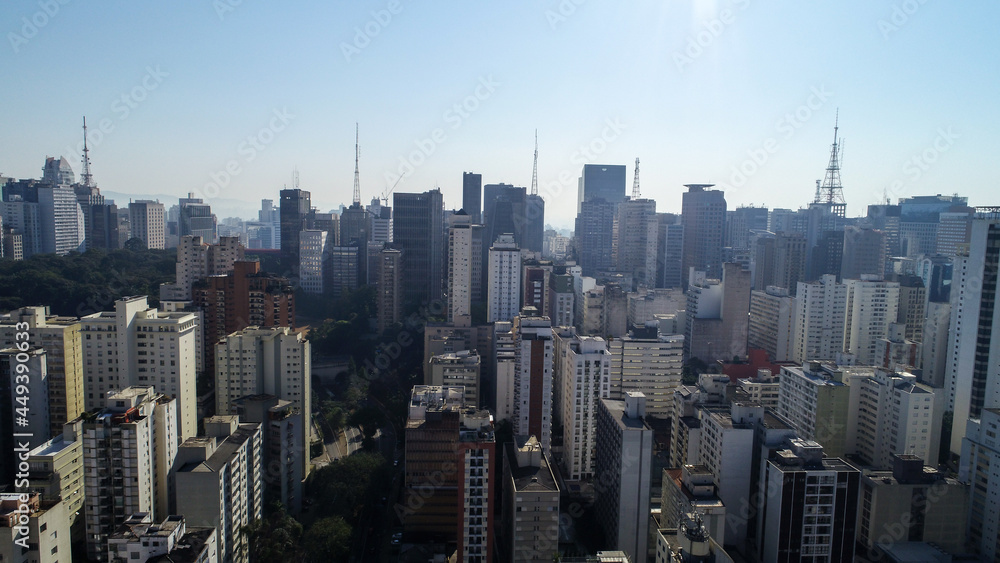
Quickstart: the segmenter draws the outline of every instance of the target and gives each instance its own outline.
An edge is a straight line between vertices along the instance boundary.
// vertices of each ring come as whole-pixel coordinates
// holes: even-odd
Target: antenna
[[[297,166],[294,166],[292,174],[292,189],[299,189],[299,172]]]
[[[360,207],[360,193],[359,170],[359,159],[360,151],[358,139],[359,139],[358,129],[358,125],[356,122],[356,155],[354,181],[353,202]]]
[[[538,195],[537,174],[538,146],[537,128],[535,131],[535,143],[534,158],[533,169],[530,195]]]
[[[832,145],[830,159],[822,185],[817,188],[817,203],[825,203],[831,205],[831,211],[836,215],[842,217],[846,216],[846,207],[841,180],[839,154],[842,142],[839,138],[839,110],[838,108],[834,131],[834,141]]]
[[[87,144],[87,131],[86,118],[84,115],[83,120],[83,128],[84,144],[82,162],[83,169],[82,176],[83,184],[88,187],[92,187],[92,176],[90,168],[89,150]]]
[[[632,190],[632,200],[638,200],[640,197],[639,167],[639,158],[637,157],[635,161],[635,172],[633,185]]]

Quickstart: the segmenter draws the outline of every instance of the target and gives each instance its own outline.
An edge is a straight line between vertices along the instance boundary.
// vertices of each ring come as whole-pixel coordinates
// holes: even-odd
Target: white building
[[[157,201],[140,200],[129,203],[129,218],[132,238],[139,238],[145,243],[147,249],[165,249],[166,239],[164,205]]]
[[[19,439],[29,444],[29,448],[35,448],[50,438],[49,385],[47,369],[47,355],[45,349],[38,347],[25,348],[24,352],[15,347],[0,350],[0,387],[0,399],[9,403],[0,409],[6,419],[1,422],[2,426],[29,437]],[[16,453],[5,451],[0,459],[15,461]],[[28,374],[26,380],[23,374]]]
[[[84,419],[83,434],[85,489],[85,519],[87,554],[91,560],[108,561],[108,538],[131,515],[140,512],[155,514],[159,518],[167,517],[169,502],[169,472],[176,456],[179,433],[177,426],[177,401],[157,392],[151,386],[127,388],[108,396],[106,408]]]
[[[430,372],[429,385],[454,387],[463,386],[465,390],[465,404],[471,406],[478,406],[480,399],[480,368],[481,364],[480,357],[476,351],[463,350],[461,351],[434,356],[430,360]]]
[[[287,327],[275,327],[267,328],[249,327],[229,335],[217,344],[215,349],[216,357],[216,413],[221,415],[236,414],[234,401],[250,395],[269,394],[291,402],[299,409],[306,421],[311,420],[311,346],[301,332],[295,332]]]
[[[766,350],[771,361],[788,361],[793,352],[793,322],[795,303],[795,298],[790,296],[787,289],[769,285],[765,291],[751,291],[748,339],[748,347]]]
[[[449,218],[448,257],[448,265],[447,275],[448,287],[447,302],[448,306],[447,319],[449,323],[455,323],[463,319],[471,319],[471,310],[474,263],[479,262],[474,252],[473,227],[470,216],[461,209]]]
[[[792,329],[793,333],[793,346],[790,360],[797,363],[813,360],[833,360],[844,350],[844,335],[847,289],[845,285],[837,283],[835,275],[823,275],[820,280],[807,283],[799,281],[796,295]]]
[[[194,283],[204,278],[215,275],[225,275],[232,271],[235,262],[244,258],[245,250],[238,237],[219,237],[219,244],[206,244],[201,236],[188,235],[180,237],[177,249],[177,262],[175,268],[175,282],[160,284],[160,301],[191,301],[191,290]]]
[[[109,540],[109,552],[113,561],[131,561],[143,563],[153,559],[157,561],[181,561],[195,563],[218,563],[216,528],[212,527],[188,527],[184,516],[172,515],[156,525],[148,513],[138,513],[128,518]]]
[[[778,414],[789,422],[800,438],[819,442],[825,451],[842,457],[847,451],[848,421],[850,415],[850,389],[843,383],[844,371],[815,362],[807,362],[801,367],[783,366],[780,373]]]
[[[72,548],[66,508],[63,502],[43,501],[38,493],[0,493],[0,561],[7,563],[55,563],[72,561]]]
[[[606,341],[599,337],[573,337],[564,340],[560,338],[557,347],[561,356],[558,362],[561,406],[560,411],[563,430],[563,463],[567,478],[573,480],[593,478],[596,434],[596,418],[598,400],[610,397],[609,367],[610,359]]]
[[[886,281],[874,276],[862,275],[862,280],[850,279],[845,281],[847,291],[844,336],[844,352],[853,355],[859,365],[881,365],[878,357],[879,341],[889,336],[889,324],[896,322],[899,303],[899,283]]]
[[[661,418],[669,418],[673,416],[673,397],[676,390],[681,383],[683,359],[684,335],[659,335],[656,326],[641,328],[636,328],[626,336],[609,340],[608,346],[610,353],[610,398],[621,401],[629,391],[641,392],[646,398],[646,415]]]
[[[493,346],[494,355],[493,362],[493,369],[495,401],[494,409],[497,421],[506,420],[513,420],[514,412],[514,393],[516,377],[516,352],[511,322],[498,322],[494,325]]]
[[[241,530],[262,515],[262,439],[260,423],[239,423],[238,416],[215,416],[205,420],[205,435],[188,439],[179,447],[171,473],[174,486],[174,513],[183,515],[192,526],[216,527],[218,560],[222,562],[245,563],[248,559],[246,542],[248,537]]]
[[[312,229],[299,231],[299,284],[304,292],[315,294],[322,294],[324,290],[324,261],[328,235],[327,231]]]
[[[177,400],[178,432],[182,440],[197,433],[197,410],[196,377],[198,348],[196,314],[187,312],[165,313],[149,307],[145,296],[123,298],[115,302],[115,311],[92,314],[82,318],[80,331],[83,345],[85,403],[87,410],[101,408],[108,393],[132,386],[152,386],[160,393]]]
[[[1000,536],[1000,480],[997,476],[997,469],[1000,465],[1000,445],[996,437],[1000,430],[1000,409],[992,408],[983,408],[980,413],[979,418],[969,419],[964,434],[959,477],[962,482],[970,484],[970,495],[967,538],[969,543],[976,547],[982,561],[996,561],[1000,556],[1000,547],[997,540]],[[956,415],[956,425],[959,420]]]
[[[545,451],[550,451],[551,445],[553,370],[553,331],[548,317],[542,317],[521,315],[515,317],[512,328],[515,354],[515,372],[513,404],[513,423],[515,435],[537,436]]]
[[[552,559],[552,554],[558,551],[560,522],[559,501],[560,490],[548,458],[535,437],[515,437],[515,442],[509,442],[505,445],[504,466],[504,500],[502,504],[503,516],[503,535],[501,550],[507,556],[506,560],[527,563],[549,563]]]
[[[597,444],[595,462],[595,510],[598,522],[604,530],[608,545],[627,554],[632,561],[644,561],[647,553],[652,457],[653,431],[645,422],[645,399],[642,393],[629,392],[624,401],[605,399],[599,401],[597,420]]]
[[[521,292],[521,251],[517,246],[512,235],[501,235],[489,250],[489,271],[487,304],[488,322],[505,321],[511,321],[519,312]]]

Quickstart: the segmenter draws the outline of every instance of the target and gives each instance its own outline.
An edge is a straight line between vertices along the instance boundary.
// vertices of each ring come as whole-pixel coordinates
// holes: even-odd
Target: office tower
[[[686,357],[691,358],[696,357],[707,363],[720,359],[726,360],[746,356],[747,346],[751,284],[751,273],[734,263],[725,263],[722,280],[698,278],[689,286],[686,313],[685,338],[684,342]]]
[[[356,202],[342,211],[339,221],[339,237],[337,246],[346,247],[356,247],[358,256],[352,272],[359,283],[367,283],[367,252],[368,244],[371,240],[371,218],[367,211],[359,202]]]
[[[554,553],[558,552],[559,536],[559,500],[560,490],[547,455],[542,450],[537,438],[520,436],[505,444],[504,467],[504,499],[502,505],[502,529],[503,539],[500,549],[506,560],[530,563],[550,563]]]
[[[305,293],[322,294],[324,290],[324,273],[327,237],[328,233],[320,230],[304,229],[298,233],[299,241],[299,286]]]
[[[682,288],[682,278],[687,278],[683,274],[683,239],[684,227],[677,215],[669,213],[658,213],[657,217],[659,221],[657,235],[657,287],[664,288]]]
[[[93,239],[96,233],[99,239],[105,237],[107,233],[94,231],[94,215],[95,207],[100,206],[106,209],[105,198],[100,194],[100,190],[95,185],[81,184],[74,184],[72,187],[78,203],[82,212],[84,221],[84,231],[85,235],[84,248],[87,249],[95,247]]]
[[[284,267],[293,271],[299,266],[299,255],[298,250],[299,232],[307,227],[307,217],[311,209],[311,195],[309,191],[297,189],[284,189],[280,190],[279,209],[281,256],[281,261]]]
[[[606,283],[604,289],[601,328],[600,334],[612,338],[616,338],[626,336],[628,329],[627,319],[628,311],[627,293],[620,283]]]
[[[969,487],[924,463],[920,456],[902,455],[893,456],[891,465],[883,470],[862,470],[860,484],[861,506],[858,519],[857,538],[864,557],[870,560],[876,559],[893,549],[895,542],[885,542],[886,531],[900,529],[901,523],[906,536],[900,538],[901,542],[931,542],[951,554],[966,554],[965,537],[969,503]],[[904,522],[905,515],[910,515]]]
[[[553,268],[551,263],[540,263],[535,260],[525,260],[522,264],[522,270],[523,280],[522,284],[523,290],[522,307],[534,307],[545,316],[550,316],[548,295],[550,278]]]
[[[444,245],[443,200],[440,190],[436,189],[422,193],[394,193],[393,237],[396,245],[403,251],[404,276],[407,281],[404,287],[404,307],[440,300],[442,295],[443,273],[443,256]]]
[[[545,226],[544,219],[545,203],[542,197],[536,194],[527,194],[524,199],[524,216],[518,219],[524,224],[521,228],[521,233],[522,247],[533,252],[540,253],[543,251],[543,242]]]
[[[769,213],[767,207],[756,207],[752,206],[741,206],[726,213],[725,237],[724,246],[738,250],[750,250],[754,233],[768,231],[768,217]]]
[[[628,392],[624,401],[600,399],[598,407],[595,464],[595,511],[597,519],[605,534],[606,545],[625,552],[634,562],[643,560],[647,551],[653,432],[645,421],[645,398],[642,393]]]
[[[608,346],[610,353],[610,399],[622,400],[628,392],[641,392],[645,397],[646,415],[667,419],[674,414],[673,399],[674,393],[680,384],[683,361],[683,335],[659,335],[656,327],[635,327],[625,336],[610,340]]]
[[[877,364],[876,358],[877,342],[888,335],[889,324],[895,322],[898,313],[899,295],[899,282],[887,282],[871,276],[863,275],[862,279],[849,279],[844,281],[847,289],[844,334],[844,352],[854,355],[858,364],[865,365]]]
[[[793,346],[790,360],[797,363],[813,360],[834,360],[843,351],[845,319],[847,300],[847,289],[845,285],[837,283],[835,274],[823,275],[819,280],[807,283],[799,282],[793,318]]]
[[[34,448],[48,440],[50,427],[45,349],[38,347],[29,347],[23,351],[13,348],[0,349],[0,445],[3,449],[0,455],[0,482],[9,483],[14,482],[19,460],[19,451],[26,451]]]
[[[357,245],[343,246],[331,246],[329,232],[326,237],[327,241],[321,264],[323,283],[323,290],[329,294],[339,296],[346,292],[352,292],[358,289],[363,281],[359,276],[361,268],[359,264],[362,260],[364,250]],[[305,248],[299,251],[305,254]],[[302,274],[300,271],[300,286]]]
[[[850,404],[851,388],[845,385],[843,372],[833,367],[814,362],[806,362],[801,367],[791,366],[782,366],[779,378],[779,401],[777,413],[789,422],[799,437],[820,443],[826,452],[840,456],[849,453],[848,430],[851,420]]]
[[[280,216],[279,207],[274,205],[272,199],[261,199],[261,208],[258,212],[258,221],[262,223],[269,223],[280,222]]]
[[[70,185],[75,183],[75,176],[69,161],[64,157],[54,158],[56,157],[46,157],[43,169],[43,176],[41,182],[53,185]]]
[[[916,381],[916,377],[909,373],[896,373],[882,369],[877,369],[873,372],[851,376],[846,381],[850,388],[850,403],[847,433],[849,437],[848,453],[853,453],[861,463],[881,469],[891,469],[894,455],[903,454],[918,456],[926,465],[937,466],[941,437],[941,424],[944,408],[943,390],[934,388]]]
[[[882,204],[869,205],[866,218],[867,222],[873,228],[882,231],[885,235],[885,254],[887,258],[900,256],[900,223],[901,207],[898,205],[893,205],[888,203]]]
[[[61,501],[65,509],[66,519],[65,523],[67,532],[71,533],[74,541],[82,541],[84,536],[82,512],[84,505],[84,475],[82,438],[83,418],[66,424],[62,433],[43,443],[29,452],[27,461],[31,470],[28,479],[28,488],[32,491],[40,493],[42,501],[56,502]]]
[[[922,369],[921,381],[938,388],[946,388],[946,382],[948,349],[951,338],[950,330],[951,308],[950,303],[942,303],[930,301],[926,304],[926,317],[923,325],[920,354],[920,364]]]
[[[664,469],[662,483],[660,528],[676,528],[683,520],[685,514],[696,512],[701,515],[705,527],[715,540],[725,544],[726,507],[718,495],[714,475],[708,467],[702,464],[687,464],[679,468]]]
[[[901,255],[910,257],[914,257],[922,254],[933,254],[937,251],[938,231],[941,214],[951,212],[968,212],[968,198],[960,196],[943,196],[939,194],[930,196],[917,196],[899,199],[898,203],[900,207],[900,237]]]
[[[304,420],[311,420],[311,347],[302,332],[295,332],[287,327],[260,328],[250,327],[230,334],[216,344],[213,351],[215,355],[216,413],[223,415],[236,414],[235,401],[246,396],[264,394],[274,395],[280,399],[290,401],[302,414]]]
[[[148,249],[165,249],[165,229],[164,206],[157,201],[142,200],[129,203],[129,211],[130,233],[131,238],[139,238]]]
[[[578,263],[582,267],[583,275],[590,276],[596,276],[599,272],[608,271],[613,268],[613,233],[616,204],[603,199],[592,199],[582,203],[575,222],[574,239],[573,243]]]
[[[610,398],[609,376],[610,358],[605,340],[599,337],[577,336],[573,334],[557,335],[555,344],[556,352],[558,399],[562,402],[558,409],[563,432],[563,461],[566,478],[572,480],[591,479],[594,474],[594,453],[596,437],[597,402],[603,398]]]
[[[447,318],[449,323],[470,323],[472,300],[471,292],[473,287],[472,276],[473,270],[481,255],[481,248],[474,249],[473,238],[473,231],[476,227],[471,222],[471,218],[464,210],[460,210],[449,218],[448,245],[448,267],[447,274],[448,286],[447,301],[448,305]]]
[[[492,349],[493,353],[492,364],[492,375],[494,379],[493,401],[487,401],[493,408],[497,421],[506,420],[513,420],[514,412],[514,388],[516,377],[516,352],[511,322],[497,321],[494,325],[492,336]]]
[[[47,307],[23,307],[0,317],[0,349],[13,347],[18,343],[17,332],[25,332],[18,329],[18,323],[26,323],[31,343],[44,349],[47,374],[48,415],[50,422],[49,433],[53,436],[61,434],[66,423],[76,418],[86,409],[84,395],[84,366],[79,320],[75,318],[51,316]]]
[[[554,326],[574,326],[575,295],[572,276],[568,274],[554,274],[549,277],[549,284],[548,293],[549,297],[548,310]]]
[[[217,531],[217,557],[220,562],[246,563],[248,559],[248,537],[243,528],[262,516],[262,469],[261,464],[262,446],[261,425],[257,423],[240,424],[238,416],[214,416],[205,420],[205,435],[187,438],[178,448],[171,472],[173,487],[172,513],[183,515],[192,526],[215,527]]]
[[[383,205],[380,199],[376,197],[372,199],[372,203],[367,208],[368,215],[370,219],[369,239],[371,243],[375,243],[381,246],[393,240],[392,231],[392,208],[387,205]]]
[[[753,291],[751,295],[748,337],[748,348],[753,349],[761,349],[767,352],[771,361],[788,361],[792,354],[793,340],[793,313],[796,300],[788,295],[788,289],[771,286],[765,291]]]
[[[154,523],[150,513],[139,513],[129,517],[109,538],[109,555],[112,561],[138,561],[179,563],[195,562],[214,563],[218,561],[218,535],[215,527],[211,526],[204,527],[188,526],[185,517],[181,515],[170,516],[158,523]]]
[[[885,234],[878,230],[853,226],[846,226],[844,230],[844,242],[841,266],[841,278],[845,280],[854,279],[860,279],[863,275],[868,274],[884,278],[886,257],[885,252]]]
[[[580,310],[576,317],[578,327],[581,333],[585,335],[604,335],[604,286],[596,286],[582,294]]]
[[[178,233],[180,237],[190,235],[199,236],[210,244],[215,244],[217,235],[216,228],[216,218],[211,210],[211,206],[207,204],[200,198],[194,198],[194,193],[189,193],[187,198],[179,198]]]
[[[602,199],[612,204],[616,204],[625,200],[626,192],[626,166],[620,165],[585,164],[578,182],[578,201],[577,214],[582,213],[582,203]]]
[[[613,262],[616,271],[630,273],[638,286],[654,287],[656,283],[656,264],[658,235],[657,231],[659,224],[656,213],[656,201],[649,199],[627,199],[617,206],[613,228]]]
[[[1000,266],[1000,246],[995,242],[1000,236],[1000,217],[990,209],[981,212],[973,222],[970,246],[967,255],[955,256],[951,294],[951,330],[947,363],[946,388],[949,399],[948,410],[954,412],[951,446],[952,453],[959,453],[967,419],[979,419],[984,408],[1000,408],[1000,373],[991,335],[998,318],[995,305],[997,300],[997,273]]]
[[[295,298],[294,291],[288,279],[260,271],[260,262],[240,260],[233,263],[233,271],[225,275],[211,276],[194,285],[192,292],[193,303],[203,312],[204,325],[202,333],[204,345],[203,354],[206,372],[214,374],[215,343],[229,334],[250,326],[263,327],[295,327]]]
[[[1000,496],[1000,478],[997,477],[996,468],[1000,466],[1000,450],[995,437],[1000,429],[1000,409],[988,406],[980,409],[974,417],[970,416],[965,427],[961,428],[959,414],[955,413],[955,429],[953,439],[956,434],[965,435],[961,442],[961,459],[959,468],[959,479],[970,487],[968,525],[965,535],[967,542],[984,561],[996,561],[1000,554],[1000,546],[997,541],[1000,536],[1000,523],[997,518],[998,496]],[[974,238],[977,232],[974,226]]]
[[[195,435],[197,430],[196,357],[198,344],[196,334],[197,315],[186,312],[162,312],[149,307],[145,296],[125,298],[115,301],[115,311],[96,313],[82,318],[80,331],[86,363],[84,368],[87,411],[102,407],[108,393],[134,386],[155,388],[157,392],[176,400],[177,435],[182,439]]]
[[[956,207],[954,211],[940,213],[937,232],[936,254],[954,257],[968,247],[971,235],[971,227],[975,211],[971,208],[960,208]]]
[[[707,189],[713,186],[706,184],[685,185],[689,190],[683,194],[681,220],[684,230],[683,239],[682,285],[687,289],[691,269],[704,272],[708,278],[719,279],[722,274],[722,249],[724,240],[726,212],[726,202],[723,191]]]
[[[409,496],[418,496],[424,502],[405,508],[402,518],[405,532],[423,537],[436,537],[448,542],[456,542],[459,560],[485,563],[492,561],[495,505],[494,486],[495,447],[492,418],[489,412],[464,403],[462,388],[422,386],[412,388],[406,425],[404,486]],[[428,486],[433,490],[433,496],[420,495]]]
[[[70,531],[67,523],[66,508],[64,502],[43,500],[37,492],[0,492],[0,560],[5,562],[26,563],[55,563],[72,560],[72,549]]]
[[[377,310],[377,329],[379,333],[383,332],[386,328],[402,320],[402,251],[391,248],[383,248],[379,253],[379,265],[376,302]]]
[[[808,560],[848,563],[854,562],[860,476],[859,470],[838,457],[824,457],[824,449],[819,444],[805,440],[794,439],[788,441],[788,449],[777,451],[767,463],[761,486],[761,496],[769,500],[764,509],[762,533],[758,538],[760,560],[778,563],[790,563]]]
[[[479,354],[474,350],[464,350],[433,356],[430,360],[430,370],[426,385],[452,387],[464,387],[464,401],[467,406],[478,406],[480,402],[480,376],[481,360]]]
[[[520,315],[514,317],[512,327],[515,356],[515,372],[513,404],[513,425],[515,435],[528,435],[537,437],[545,450],[549,450],[551,444],[553,369],[553,333],[549,317],[537,317],[531,310],[527,310]]]
[[[23,238],[23,250],[25,257],[40,253],[54,253],[62,255],[72,251],[81,251],[85,250],[86,226],[84,213],[71,186],[42,183],[33,179],[7,182],[2,189],[3,198],[2,213],[5,225],[20,233]]]
[[[899,283],[899,296],[896,322],[905,326],[904,338],[918,343],[923,341],[923,327],[926,319],[928,299],[927,291],[921,278],[915,275],[894,274],[887,279]]]
[[[798,282],[805,280],[806,269],[806,237],[800,233],[777,232],[773,239],[773,253],[770,260],[761,271],[755,271],[755,289],[763,291],[770,285],[786,288],[791,296],[795,296],[797,290]],[[756,283],[757,279],[761,279],[762,286],[758,287]],[[758,246],[762,241],[770,239],[758,239]],[[758,269],[762,266],[757,264]],[[769,264],[770,269],[766,269]]]
[[[272,394],[258,394],[234,400],[236,412],[242,422],[261,424],[261,465],[263,489],[263,502],[265,506],[279,501],[290,514],[296,515],[302,510],[303,496],[303,481],[310,470],[309,438],[305,421],[299,408],[290,401],[283,400]]]
[[[101,248],[111,250],[119,248],[118,242],[119,238],[118,208],[113,201],[104,202],[101,195],[102,202],[90,206],[89,214],[85,212],[85,222],[89,216],[90,224],[86,236],[86,242],[87,248]]]
[[[473,224],[483,224],[482,207],[482,175],[470,172],[463,172],[463,192],[462,207],[471,218]]]
[[[189,235],[180,237],[177,247],[177,258],[174,283],[164,283],[160,285],[160,300],[165,301],[189,301],[192,297],[192,287],[194,283],[206,277],[227,274],[233,270],[233,265],[236,261],[244,259],[245,249],[237,237],[220,237],[218,244],[209,244],[200,236]]]
[[[156,392],[152,386],[132,386],[108,395],[105,407],[84,418],[82,437],[84,444],[84,475],[95,477],[85,485],[85,516],[87,555],[90,560],[108,561],[108,538],[131,515],[142,512],[153,514],[158,518],[165,518],[169,509],[169,494],[168,475],[177,452],[178,439],[181,435],[177,423],[177,400]]]
[[[517,246],[512,235],[501,235],[489,249],[488,303],[487,322],[510,321],[520,312],[521,274],[521,251]]]

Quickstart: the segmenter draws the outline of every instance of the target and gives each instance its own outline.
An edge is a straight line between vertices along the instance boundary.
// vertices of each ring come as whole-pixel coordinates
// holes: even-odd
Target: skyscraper
[[[582,212],[582,206],[584,202],[601,199],[614,204],[624,201],[626,193],[626,166],[620,165],[585,164],[578,180],[578,203],[577,210],[578,214]]]
[[[885,338],[889,332],[889,325],[896,322],[899,302],[899,282],[885,282],[877,277],[862,275],[862,279],[854,279],[844,280],[847,290],[844,335],[844,352],[853,354],[860,365],[880,365],[876,353],[879,339]]]
[[[212,212],[211,206],[199,198],[194,198],[194,193],[189,193],[187,198],[179,198],[178,236],[192,235],[201,236],[205,242],[213,245],[216,241],[217,236],[216,217]]]
[[[487,309],[487,322],[510,321],[517,315],[520,309],[521,285],[521,253],[512,236],[508,234],[499,236],[489,250],[489,255]]]
[[[377,310],[377,329],[380,333],[393,324],[399,322],[402,317],[402,252],[396,249],[384,248],[379,252],[379,265],[376,302]]]
[[[615,216],[613,231],[613,260],[616,271],[633,275],[633,285],[649,287],[655,286],[656,276],[658,229],[659,224],[656,213],[656,201],[649,199],[628,199],[618,204]]]
[[[543,450],[549,451],[551,446],[553,369],[553,333],[549,318],[523,314],[514,318],[513,327],[515,354],[514,406],[513,423],[515,435],[525,435],[536,436],[542,444]]]
[[[844,242],[841,269],[841,276],[842,280],[855,279],[860,279],[862,275],[869,274],[881,277],[885,275],[886,250],[885,234],[878,230],[853,226],[846,226],[844,232]]]
[[[281,259],[283,265],[290,271],[297,272],[299,265],[299,255],[298,251],[299,239],[299,232],[307,227],[307,217],[311,209],[311,195],[309,191],[302,190],[297,189],[282,189],[280,193],[279,208]]]
[[[582,268],[584,276],[595,277],[602,271],[610,271],[613,267],[613,228],[616,204],[600,198],[588,200],[582,203],[575,223],[574,242],[578,263]]]
[[[829,274],[816,281],[808,283],[799,282],[797,295],[794,305],[792,332],[793,343],[790,361],[799,363],[811,360],[835,360],[839,352],[843,351],[845,316],[847,297],[847,288],[842,284],[837,283],[835,275]]]
[[[408,280],[404,287],[404,306],[414,306],[427,302],[437,301],[441,299],[444,279],[443,274],[444,229],[443,214],[443,199],[440,190],[436,189],[421,193],[394,193],[393,237],[396,245],[403,251],[404,279]]]
[[[145,200],[138,200],[129,203],[129,217],[131,233],[131,238],[138,238],[143,241],[148,249],[164,249],[166,238],[164,210],[163,204],[157,201]]]
[[[463,172],[463,193],[462,208],[468,213],[472,220],[473,224],[483,224],[482,211],[482,175],[470,172]]]
[[[472,298],[471,293],[473,286],[472,274],[474,268],[481,258],[481,248],[474,248],[473,241],[473,232],[478,226],[471,223],[471,217],[464,210],[460,210],[449,218],[448,245],[448,304],[447,319],[449,323],[466,322],[471,322],[471,312]]]
[[[722,251],[724,240],[726,212],[726,202],[723,191],[707,189],[713,185],[705,184],[691,184],[685,186],[689,190],[683,194],[681,220],[684,227],[682,275],[683,287],[687,288],[691,269],[705,272],[707,278],[720,279],[722,271]]]

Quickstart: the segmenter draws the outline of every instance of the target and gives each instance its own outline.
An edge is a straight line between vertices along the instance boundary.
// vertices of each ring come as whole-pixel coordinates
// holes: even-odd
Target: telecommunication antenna
[[[634,179],[631,196],[632,200],[636,200],[640,199],[640,193],[639,170],[639,158],[637,157],[635,161],[635,170]]]
[[[87,131],[86,118],[84,115],[83,120],[83,128],[84,144],[82,162],[83,169],[82,176],[83,184],[89,187],[93,186],[92,174],[90,168],[89,150],[87,143]]]
[[[538,145],[537,128],[535,131],[535,142],[534,159],[530,195],[538,195],[537,169],[538,153]]]
[[[360,193],[359,170],[359,156],[360,154],[358,130],[358,125],[356,122],[356,156],[354,178],[353,203],[360,206]]]

